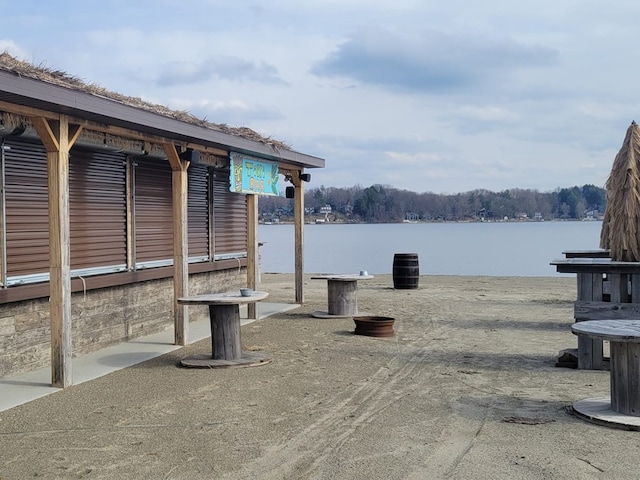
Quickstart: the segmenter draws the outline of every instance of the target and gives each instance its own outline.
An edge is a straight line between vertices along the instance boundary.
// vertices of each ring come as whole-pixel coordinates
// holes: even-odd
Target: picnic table
[[[254,291],[248,296],[243,296],[238,292],[198,295],[178,298],[178,304],[195,305],[208,305],[209,311],[211,334],[212,354],[197,354],[185,358],[180,362],[184,367],[207,368],[242,366],[255,366],[267,364],[272,360],[271,355],[264,352],[248,351],[242,351],[241,332],[241,326],[239,308],[240,304],[248,304],[257,302],[267,298],[269,293],[262,291]]]
[[[315,311],[311,315],[317,318],[347,318],[359,315],[357,297],[357,284],[359,280],[373,279],[374,275],[362,274],[325,274],[310,277],[313,279],[321,279],[327,281],[328,291],[328,311]]]
[[[556,260],[550,263],[555,266],[558,273],[577,273],[577,299],[574,305],[574,318],[576,322],[612,319],[624,320],[640,318],[640,262],[630,262],[616,261],[604,256],[605,251],[590,251],[594,254],[600,252],[600,256],[576,256],[562,260]],[[607,369],[607,364],[603,354],[603,342],[600,338],[582,336],[578,337],[578,369]]]
[[[610,344],[610,397],[599,397],[575,402],[573,408],[580,416],[587,420],[611,426],[629,429],[640,429],[640,320],[627,320],[607,319],[580,322],[572,326],[573,333],[579,336],[608,340]]]

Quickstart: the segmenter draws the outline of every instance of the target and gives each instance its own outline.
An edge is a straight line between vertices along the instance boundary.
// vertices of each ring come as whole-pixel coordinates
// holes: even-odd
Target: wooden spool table
[[[558,273],[577,273],[577,299],[574,305],[574,318],[576,322],[595,320],[631,320],[640,318],[640,262],[630,262],[614,261],[606,257],[606,251],[602,250],[586,251],[583,255],[570,251],[564,254],[569,258],[562,260],[556,260],[550,263],[555,266]],[[578,339],[577,355],[578,369],[607,369],[608,365],[603,353],[603,341],[599,338],[580,335]]]
[[[207,368],[214,368],[240,366],[257,366],[266,364],[272,361],[272,355],[263,352],[243,351],[241,340],[241,326],[239,308],[240,304],[248,304],[257,302],[267,298],[269,293],[261,291],[255,291],[249,296],[245,297],[237,293],[208,294],[178,298],[178,304],[195,305],[208,305],[211,329],[212,354],[198,354],[184,358],[181,362],[184,367]]]
[[[640,320],[594,320],[576,323],[571,327],[575,335],[610,341],[610,397],[593,398],[575,402],[573,408],[577,415],[586,420],[604,425],[632,430],[640,430]]]
[[[362,280],[371,279],[375,277],[371,275],[347,274],[337,274],[333,275],[320,275],[310,277],[313,279],[322,279],[327,280],[328,290],[328,312],[319,311],[313,312],[311,315],[317,318],[349,318],[361,314],[358,310],[357,293],[357,281]]]

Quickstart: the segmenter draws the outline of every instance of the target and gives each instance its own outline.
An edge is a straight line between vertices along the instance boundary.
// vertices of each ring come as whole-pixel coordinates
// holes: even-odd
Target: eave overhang
[[[268,144],[178,120],[146,110],[128,105],[109,98],[25,77],[9,72],[0,70],[0,101],[71,116],[106,125],[112,125],[156,136],[160,136],[182,142],[198,144],[209,147],[253,155],[269,160],[282,162],[302,168],[325,168],[325,159],[286,149],[280,149]]]

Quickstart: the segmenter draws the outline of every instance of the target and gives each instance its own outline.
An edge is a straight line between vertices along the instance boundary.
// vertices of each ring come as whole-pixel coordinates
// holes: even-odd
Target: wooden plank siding
[[[138,270],[149,263],[153,266],[170,265],[173,259],[173,210],[171,169],[166,160],[157,158],[132,157],[130,180],[126,154],[82,146],[71,148],[69,156],[69,182],[70,264],[72,276],[125,272],[136,262]],[[49,256],[47,154],[42,143],[20,138],[2,139],[2,167],[5,189],[4,193],[5,221],[3,234],[5,276],[2,286],[14,288],[49,281]],[[247,217],[246,196],[228,192],[228,169],[220,169],[194,164],[188,168],[188,253],[190,262],[214,261],[213,245],[220,260],[242,257],[244,266],[247,252]],[[12,295],[0,295],[0,304],[6,297],[8,302]],[[133,241],[128,245],[127,229]],[[38,298],[25,294],[18,298]]]
[[[71,269],[78,270],[119,265],[121,271],[126,265],[126,200],[124,156],[80,149],[72,149],[69,164],[69,197],[71,257]],[[42,145],[7,140],[4,151],[7,271],[9,279],[31,275],[38,275],[40,281],[47,278],[49,266],[48,211],[48,194],[46,164],[46,153]]]
[[[70,209],[71,269],[88,269],[94,267],[120,266],[120,270],[126,269],[127,244],[126,239],[126,157],[122,154],[94,151],[86,149],[72,149],[70,157],[70,176],[69,181]]]
[[[209,172],[209,168],[203,165],[195,165],[191,164],[187,170],[188,176],[188,255],[190,259],[197,258],[204,258],[209,259],[211,253],[209,247],[210,204],[211,200],[209,185],[210,177]]]
[[[48,274],[49,268],[48,192],[46,151],[41,143],[18,142],[7,139],[3,142],[3,157],[5,177],[6,259],[6,269],[8,278],[39,274],[44,275]]]
[[[134,228],[135,256],[136,268],[142,267],[146,264],[157,265],[157,262],[171,263],[173,258],[173,226],[172,183],[171,168],[166,161],[137,157],[134,161]]]
[[[214,212],[213,216],[214,230],[214,254],[215,258],[236,257],[240,254],[245,255],[247,251],[247,208],[245,195],[239,194],[230,194],[229,189],[229,168],[225,169],[217,169],[213,171],[213,204]]]

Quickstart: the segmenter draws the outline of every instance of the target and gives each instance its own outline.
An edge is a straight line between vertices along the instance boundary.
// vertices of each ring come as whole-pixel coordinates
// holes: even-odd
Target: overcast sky
[[[530,188],[545,191],[582,184],[604,185],[630,122],[640,119],[639,85],[640,61],[636,54],[640,1],[542,0],[527,2],[508,0],[253,0],[122,0],[1,1],[0,49],[24,60],[65,72],[114,91],[189,112],[212,122],[246,127],[291,145],[294,150],[326,159],[326,168],[313,170],[310,187],[384,184],[418,192],[455,193],[478,189]]]

